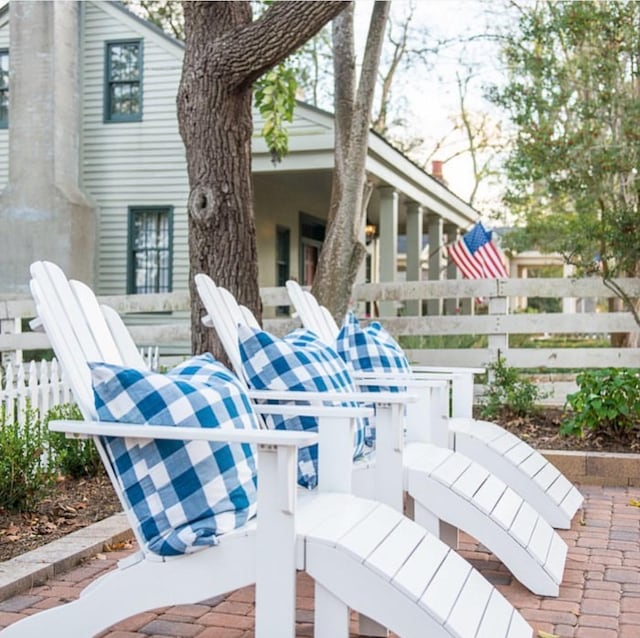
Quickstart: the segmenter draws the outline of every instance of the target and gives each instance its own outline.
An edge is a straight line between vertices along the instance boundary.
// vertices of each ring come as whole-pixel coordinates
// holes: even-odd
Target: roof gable
[[[147,38],[173,55],[178,59],[182,59],[184,52],[184,43],[174,38],[152,23],[134,14],[119,2],[111,1],[102,1],[90,0],[90,3],[96,8],[118,21],[141,37]]]

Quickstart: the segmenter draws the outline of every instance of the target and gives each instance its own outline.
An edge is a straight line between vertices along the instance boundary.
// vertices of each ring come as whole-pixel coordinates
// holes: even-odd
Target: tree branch
[[[351,5],[351,1],[342,1],[330,0],[319,2],[311,2],[296,0],[274,2],[265,13],[256,20],[218,40],[216,46],[224,52],[230,86],[239,87],[252,83],[265,72],[297,49],[320,31],[325,24]],[[228,3],[212,2],[207,4],[219,5]]]

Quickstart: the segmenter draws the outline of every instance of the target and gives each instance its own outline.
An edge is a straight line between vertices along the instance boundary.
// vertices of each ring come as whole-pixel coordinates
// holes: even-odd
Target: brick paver
[[[640,509],[629,504],[630,499],[640,497],[640,488],[588,487],[581,489],[586,497],[584,509],[576,515],[570,530],[559,531],[570,548],[559,598],[536,597],[514,580],[502,564],[474,539],[461,534],[460,552],[490,580],[523,615],[537,632],[543,631],[562,638],[640,638]],[[125,620],[101,634],[101,638],[249,638],[253,636],[254,612],[252,586],[223,597],[197,604],[178,606],[147,612]],[[111,569],[128,551],[100,555],[45,584],[0,602],[0,627],[6,626],[25,616],[75,598],[90,581]],[[304,574],[298,574],[297,638],[313,636],[313,582]],[[354,616],[352,626],[353,636],[357,636]]]

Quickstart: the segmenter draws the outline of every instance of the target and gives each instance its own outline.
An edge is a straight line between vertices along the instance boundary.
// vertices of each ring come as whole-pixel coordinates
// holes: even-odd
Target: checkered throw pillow
[[[267,332],[240,325],[238,329],[239,343],[243,368],[249,384],[253,389],[312,391],[338,391],[348,393],[355,390],[349,373],[341,359],[333,349],[322,342],[314,333],[302,329],[296,330],[282,338],[275,337]],[[317,445],[299,449],[298,462],[298,484],[311,489],[317,485]],[[312,417],[298,417],[288,418],[270,415],[267,419],[269,426],[278,429],[317,431],[317,419]],[[358,419],[354,437],[354,458],[362,455],[365,449],[364,437],[365,422]]]
[[[149,551],[165,556],[189,553],[218,543],[217,536],[242,525],[256,513],[256,466],[254,452],[250,444],[230,444],[195,441],[148,440],[104,437],[105,446],[125,498],[138,520],[138,530]],[[241,383],[209,354],[194,358],[165,374],[101,363],[90,363],[96,410],[101,421],[176,426],[234,428],[258,428],[259,424]]]
[[[395,372],[410,373],[410,365],[402,349],[393,338],[379,322],[373,322],[364,328],[361,327],[355,315],[349,312],[339,333],[336,342],[336,350],[341,357],[353,370],[367,372]]]
[[[340,356],[351,370],[366,372],[398,372],[407,373],[411,371],[407,358],[402,349],[382,325],[378,322],[373,322],[364,328],[361,327],[355,315],[349,312],[339,333],[336,342],[336,350]],[[404,386],[390,386],[368,385],[366,389],[372,392],[388,391],[395,392],[405,390]],[[373,446],[375,442],[375,428],[367,428],[367,444]]]

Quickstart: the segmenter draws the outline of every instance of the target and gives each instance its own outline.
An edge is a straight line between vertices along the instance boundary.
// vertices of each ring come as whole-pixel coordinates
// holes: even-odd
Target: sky
[[[467,37],[486,33],[488,21],[494,26],[505,17],[496,10],[500,3],[479,0],[408,0],[393,0],[391,7],[392,16],[405,17],[412,3],[414,10],[412,23],[419,33],[428,33],[427,42],[446,38],[454,42],[432,57],[434,63],[431,69],[416,64],[409,72],[404,72],[394,85],[398,95],[403,95],[406,107],[402,114],[409,124],[408,132],[426,138],[425,148],[432,150],[440,139],[452,129],[452,120],[460,110],[455,74],[466,75],[466,68],[473,67],[473,78],[470,82],[466,98],[468,109],[479,117],[483,113],[491,115],[493,134],[504,116],[483,98],[483,88],[487,83],[500,82],[502,77],[498,67],[498,50],[495,44],[479,39],[464,43],[458,41]],[[467,202],[473,186],[473,171],[470,158],[466,156],[446,161],[443,173],[451,190]],[[488,218],[491,209],[498,208],[502,186],[498,183],[484,185],[475,206]],[[372,4],[370,0],[356,0],[356,46],[362,51]],[[458,135],[448,137],[448,143],[434,159],[445,160],[456,151],[466,147],[466,139]],[[491,158],[497,165],[499,158],[495,156]]]

